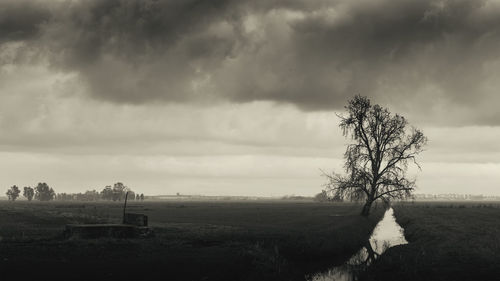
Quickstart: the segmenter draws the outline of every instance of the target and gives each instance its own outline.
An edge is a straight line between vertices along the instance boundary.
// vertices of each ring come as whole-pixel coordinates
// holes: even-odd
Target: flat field
[[[2,279],[71,280],[277,280],[303,280],[304,276],[341,263],[361,247],[383,214],[383,208],[375,209],[369,218],[359,216],[360,206],[351,204],[326,204],[307,202],[258,201],[254,202],[172,202],[166,201],[129,203],[128,212],[142,213],[149,216],[149,221],[155,232],[155,237],[144,239],[64,239],[61,235],[66,223],[118,223],[121,219],[123,204],[103,202],[11,202],[1,201],[0,206],[0,272]]]
[[[394,205],[396,221],[405,229],[405,235],[410,244],[389,249],[370,269],[364,279],[369,280],[500,280],[500,204],[485,202],[437,202],[423,203]]]

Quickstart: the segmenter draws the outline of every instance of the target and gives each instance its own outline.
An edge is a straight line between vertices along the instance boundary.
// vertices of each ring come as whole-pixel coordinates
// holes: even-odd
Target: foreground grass
[[[477,203],[427,203],[403,204],[394,207],[397,221],[405,230],[405,236],[410,244],[391,248],[373,265],[365,277],[366,280],[394,280],[498,280],[500,275],[500,204]]]
[[[121,204],[105,203],[78,203],[0,202],[0,273],[4,279],[94,280],[98,279],[129,280],[303,280],[304,275],[341,263],[361,247],[382,215],[383,209],[376,210],[369,218],[359,217],[359,206],[348,204],[331,204],[280,202],[154,202],[132,203],[128,211],[147,214],[157,236],[149,239],[128,239],[64,240],[59,237],[66,223],[78,223],[120,222],[121,217]]]

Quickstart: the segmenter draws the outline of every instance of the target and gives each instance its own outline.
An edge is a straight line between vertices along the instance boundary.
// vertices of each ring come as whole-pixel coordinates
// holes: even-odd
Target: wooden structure
[[[125,224],[139,226],[143,227],[147,227],[148,225],[148,218],[147,216],[143,214],[129,213],[125,213],[124,216],[123,223]]]
[[[126,208],[128,193],[127,191],[125,198],[122,224],[67,224],[63,235],[67,238],[81,238],[85,239],[108,238],[134,238],[149,237],[153,235],[152,229],[148,227],[148,218],[145,214],[126,213]]]

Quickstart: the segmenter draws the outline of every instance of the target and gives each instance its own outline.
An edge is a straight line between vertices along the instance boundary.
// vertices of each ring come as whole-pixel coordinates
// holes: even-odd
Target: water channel
[[[351,281],[356,280],[357,273],[365,269],[387,249],[394,246],[408,243],[404,236],[402,227],[396,222],[393,208],[388,208],[381,221],[377,224],[365,246],[342,265],[334,267],[324,272],[317,273],[307,278],[308,281]]]

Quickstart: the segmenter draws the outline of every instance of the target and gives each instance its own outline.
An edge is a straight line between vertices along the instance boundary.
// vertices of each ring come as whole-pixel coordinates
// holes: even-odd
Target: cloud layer
[[[115,103],[138,104],[162,102],[211,103],[219,101],[244,102],[263,100],[293,104],[304,110],[320,110],[339,109],[355,92],[370,96],[377,101],[422,119],[428,116],[443,124],[500,124],[500,113],[492,104],[500,102],[496,89],[500,86],[496,74],[500,69],[500,3],[496,1],[435,0],[371,1],[200,1],[194,0],[172,1],[93,0],[85,1],[9,1],[0,2],[0,59],[3,64],[40,63],[57,72],[77,74],[90,97]]]
[[[428,149],[420,158],[423,170],[419,175],[420,192],[499,193],[495,189],[498,182],[500,123],[500,96],[496,93],[500,86],[500,1],[486,0],[320,0],[316,1],[298,0],[176,0],[164,1],[142,0],[0,0],[0,167],[3,172],[0,186],[27,185],[40,181],[48,181],[60,192],[77,192],[121,181],[153,194],[176,193],[273,195],[292,194],[311,195],[319,191],[323,182],[319,170],[341,169],[346,140],[339,131],[335,114],[358,92],[407,117],[411,123],[423,129],[430,141]]]

